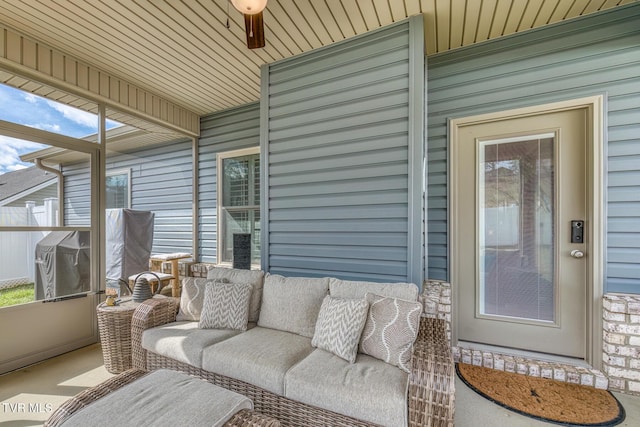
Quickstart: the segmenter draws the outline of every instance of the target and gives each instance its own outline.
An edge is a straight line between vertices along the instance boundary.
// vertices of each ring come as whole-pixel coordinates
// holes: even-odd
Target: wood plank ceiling
[[[272,62],[333,43],[404,19],[422,12],[425,20],[427,54],[433,54],[630,3],[637,0],[297,0],[269,0],[264,16],[267,47],[251,51],[245,47],[243,17],[224,0],[1,0],[0,22],[26,36],[45,43],[69,55],[163,96],[201,116],[259,99],[260,65]],[[8,82],[28,90],[34,83],[25,81],[19,84]]]

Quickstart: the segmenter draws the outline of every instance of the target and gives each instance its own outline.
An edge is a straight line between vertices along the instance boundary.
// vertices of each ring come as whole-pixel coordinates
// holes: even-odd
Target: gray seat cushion
[[[241,380],[283,396],[284,389],[283,385],[286,372],[313,351],[310,338],[286,332],[261,327],[257,327],[232,338],[206,348],[203,353],[202,368],[208,371]]]
[[[238,330],[220,329],[198,329],[198,322],[190,321],[183,321],[181,322],[175,322],[146,330],[143,334],[141,343],[143,348],[147,350],[194,366],[200,368],[202,367],[202,353],[205,348],[211,345],[227,339],[243,332]]]
[[[239,394],[211,384],[203,380],[194,378],[182,373],[166,370],[157,370],[128,384],[85,407],[77,412],[64,423],[64,427],[107,426],[129,426],[133,427],[144,426],[222,426],[237,412],[242,409],[254,409],[251,400]],[[193,398],[180,398],[187,396]]]
[[[407,426],[407,401],[408,375],[396,367],[366,355],[358,354],[356,362],[352,364],[328,352],[318,349],[290,370],[285,377],[285,397],[311,405],[376,424],[387,426]]]

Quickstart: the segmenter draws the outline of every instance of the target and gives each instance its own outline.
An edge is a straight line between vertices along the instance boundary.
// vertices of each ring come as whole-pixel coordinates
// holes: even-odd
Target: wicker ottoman
[[[46,422],[45,426],[126,426],[137,427],[141,425],[166,426],[178,426],[273,427],[280,427],[280,421],[253,411],[253,403],[247,398],[241,395],[179,372],[167,370],[161,370],[149,372],[137,369],[131,369],[81,393],[70,399],[57,409]]]

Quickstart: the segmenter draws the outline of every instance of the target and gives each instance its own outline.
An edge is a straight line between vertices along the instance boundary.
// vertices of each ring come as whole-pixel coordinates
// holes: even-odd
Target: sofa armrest
[[[134,368],[142,369],[146,369],[146,360],[147,354],[146,350],[142,348],[142,335],[145,330],[175,321],[179,302],[177,299],[169,297],[167,298],[155,298],[147,300],[140,304],[135,310],[132,318],[131,329],[132,364]]]
[[[455,366],[450,346],[447,340],[444,320],[422,317],[420,323],[420,332],[413,349],[412,362],[412,371],[409,376],[409,394],[408,398],[409,414],[409,426],[442,426],[453,427],[454,423],[455,397]]]

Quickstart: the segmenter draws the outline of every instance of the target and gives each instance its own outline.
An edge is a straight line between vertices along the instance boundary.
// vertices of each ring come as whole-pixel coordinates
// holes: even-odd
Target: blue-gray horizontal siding
[[[428,276],[444,280],[448,277],[447,234],[447,119],[467,116],[599,94],[607,95],[607,245],[607,265],[606,290],[610,292],[640,292],[640,29],[640,3],[630,6],[454,51],[429,57],[428,66],[428,242]]]
[[[216,169],[217,153],[260,146],[260,111],[258,103],[252,103],[241,107],[228,110],[201,118],[201,135],[198,145],[198,157],[199,197],[198,204],[199,208],[198,217],[199,228],[198,234],[200,261],[213,263],[217,262],[217,174]]]
[[[127,169],[131,171],[131,209],[155,212],[153,249],[154,253],[193,252],[193,225],[192,206],[193,190],[191,140],[182,140],[165,144],[146,147],[124,153],[109,153],[106,162],[106,172]],[[64,167],[65,183],[65,213],[68,222],[78,224],[78,218],[84,218],[86,222],[81,225],[88,225],[90,199],[88,164]]]
[[[274,64],[265,69],[268,88],[267,113],[268,133],[263,151],[268,157],[268,257],[265,268],[275,274],[309,276],[331,276],[354,280],[403,281],[408,280],[408,215],[410,146],[409,141],[409,24],[398,25],[295,58]]]
[[[64,226],[78,226],[91,227],[91,192],[90,159],[88,155],[86,160],[70,165],[66,165],[62,168],[64,184]]]

